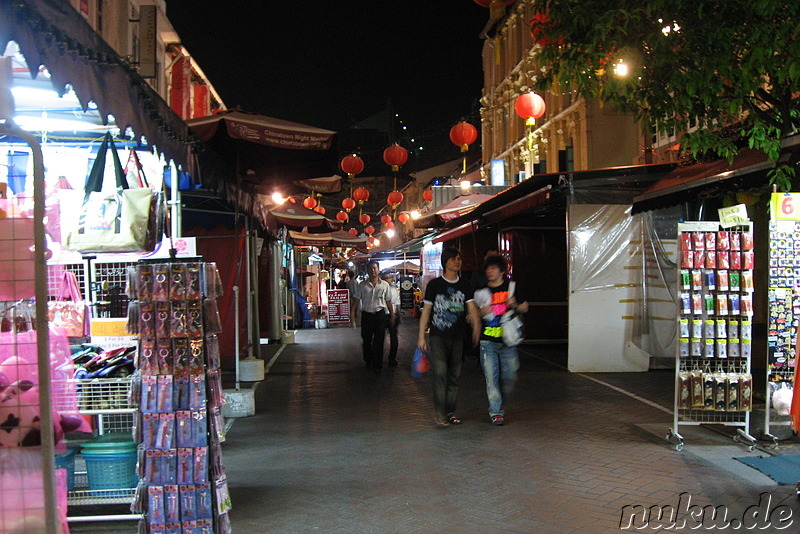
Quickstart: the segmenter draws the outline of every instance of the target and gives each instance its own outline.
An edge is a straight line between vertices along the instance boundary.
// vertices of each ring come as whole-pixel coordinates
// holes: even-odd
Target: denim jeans
[[[481,361],[485,377],[490,416],[504,414],[504,403],[508,401],[516,381],[519,364],[518,356],[516,347],[509,347],[504,344],[486,340],[480,340],[480,347]]]
[[[462,358],[463,336],[459,334],[446,336],[430,335],[428,342],[428,353],[433,381],[433,401],[436,419],[443,422],[447,415],[455,413],[458,390],[458,380],[461,372]]]

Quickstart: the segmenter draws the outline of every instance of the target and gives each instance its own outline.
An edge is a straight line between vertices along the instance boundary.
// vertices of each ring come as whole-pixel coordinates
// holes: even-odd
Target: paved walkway
[[[623,506],[671,506],[708,505],[727,511],[727,521],[741,518],[747,508],[759,504],[762,492],[771,498],[770,507],[790,514],[791,526],[782,532],[798,532],[800,507],[792,486],[778,486],[760,473],[730,458],[752,454],[718,433],[701,429],[692,433],[683,452],[677,452],[663,439],[671,423],[673,373],[668,371],[628,374],[577,374],[564,371],[564,350],[523,345],[517,395],[507,407],[507,426],[491,427],[487,416],[483,377],[473,359],[464,363],[458,412],[465,424],[440,430],[433,427],[429,377],[411,379],[408,368],[416,337],[416,322],[408,319],[401,329],[401,367],[376,374],[363,369],[358,331],[343,327],[298,331],[295,345],[267,347],[268,374],[256,390],[256,416],[236,420],[222,449],[234,507],[231,514],[235,533],[600,533],[619,532]],[[684,509],[676,519],[687,520],[686,528],[666,528],[664,532],[699,532],[710,526],[709,518],[700,529]],[[660,525],[653,521],[639,532],[657,532],[670,525],[666,519]],[[88,527],[74,525],[73,532],[89,532]],[[771,527],[759,532],[779,532]]]

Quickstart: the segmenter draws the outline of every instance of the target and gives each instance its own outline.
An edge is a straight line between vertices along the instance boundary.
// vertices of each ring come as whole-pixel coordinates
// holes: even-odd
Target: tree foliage
[[[773,160],[777,160],[781,139],[800,131],[800,3],[796,0],[567,0],[551,0],[542,3],[548,19],[538,30],[544,37],[539,59],[547,68],[536,84],[542,90],[561,83],[578,90],[586,99],[600,99],[632,113],[647,126],[662,134],[683,134],[681,145],[695,156],[713,154],[731,159],[742,145],[761,150]],[[772,177],[785,188],[794,168],[782,167]],[[615,75],[614,68],[621,60],[629,67],[627,76]],[[736,136],[730,136],[730,125],[735,125]]]

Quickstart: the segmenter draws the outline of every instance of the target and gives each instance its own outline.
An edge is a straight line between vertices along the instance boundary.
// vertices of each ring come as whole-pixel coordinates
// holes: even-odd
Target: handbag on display
[[[521,315],[514,310],[509,310],[500,317],[500,323],[502,327],[502,335],[503,343],[507,346],[517,346],[524,340],[525,334],[525,328]],[[510,280],[508,296],[509,298],[513,296],[516,283]]]
[[[72,272],[65,270],[60,281],[57,300],[48,301],[48,319],[52,327],[63,329],[64,334],[68,337],[83,337],[88,335],[89,317],[86,303],[82,298],[76,275]]]
[[[151,218],[157,216],[157,211],[153,209],[154,190],[148,187],[133,189],[129,188],[117,151],[110,133],[106,133],[90,172],[85,188],[85,194],[77,228],[69,232],[64,243],[64,248],[84,253],[113,252],[140,252],[152,250],[154,246],[155,236],[149,236],[151,228]],[[102,188],[106,164],[106,154],[111,151],[116,185],[116,190],[109,192],[103,192]]]

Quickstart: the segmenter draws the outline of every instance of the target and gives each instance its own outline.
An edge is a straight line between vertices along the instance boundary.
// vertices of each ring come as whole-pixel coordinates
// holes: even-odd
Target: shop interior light
[[[273,202],[276,204],[282,204],[286,200],[281,193],[277,192],[274,192],[271,197]]]
[[[412,210],[410,213],[411,218],[414,219],[418,219],[421,215],[419,211],[417,210]]]
[[[460,186],[462,190],[466,190],[470,188],[472,184],[471,183],[471,182],[467,180],[464,180],[460,182]]]
[[[27,115],[18,113],[14,119],[15,123],[24,130],[32,132],[100,132],[108,130],[115,130],[117,126],[105,126],[83,121],[51,117],[45,112],[40,116]]]

